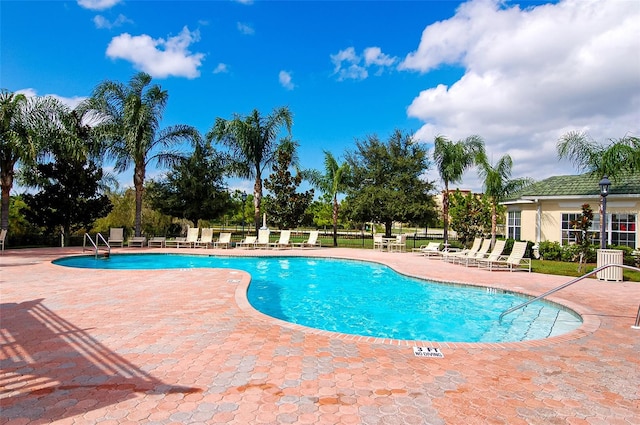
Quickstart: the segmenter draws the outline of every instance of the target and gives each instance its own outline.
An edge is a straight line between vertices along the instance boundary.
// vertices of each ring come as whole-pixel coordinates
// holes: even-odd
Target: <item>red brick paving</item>
[[[640,301],[639,282],[605,283],[590,279],[563,290],[550,298],[576,310],[584,317],[583,327],[568,334],[540,341],[499,344],[460,344],[399,341],[344,335],[310,329],[266,317],[252,309],[244,297],[250,276],[227,270],[118,271],[71,269],[49,263],[58,256],[81,253],[79,248],[8,250],[0,257],[1,350],[0,355],[0,424],[185,424],[541,424],[640,424],[640,331],[631,329]],[[537,274],[480,271],[408,254],[349,249],[290,250],[284,254],[365,259],[382,262],[402,273],[444,281],[486,285],[537,295],[570,279]],[[413,356],[412,345],[440,346],[446,358],[420,358]],[[283,251],[225,250],[224,255],[283,255]],[[181,249],[180,253],[223,252]],[[118,252],[145,252],[140,249],[122,248]]]

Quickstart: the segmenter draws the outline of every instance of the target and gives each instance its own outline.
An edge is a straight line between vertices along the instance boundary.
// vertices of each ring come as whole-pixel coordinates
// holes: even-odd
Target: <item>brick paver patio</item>
[[[640,424],[640,330],[632,329],[640,299],[640,282],[609,283],[588,279],[550,297],[583,315],[584,325],[574,332],[547,340],[502,344],[460,344],[416,343],[441,348],[445,358],[414,357],[411,341],[382,340],[323,332],[286,323],[265,316],[250,307],[244,296],[251,277],[245,272],[224,269],[152,271],[117,271],[70,269],[50,264],[53,258],[82,252],[79,248],[8,250],[0,257],[0,369],[0,424],[185,424],[571,424]],[[568,278],[536,274],[481,271],[405,253],[388,253],[354,249],[329,249],[278,251],[152,249],[156,252],[198,253],[233,255],[297,255],[342,257],[379,261],[402,273],[439,280],[487,285],[536,295],[565,282]],[[123,248],[116,252],[143,252],[147,249]]]

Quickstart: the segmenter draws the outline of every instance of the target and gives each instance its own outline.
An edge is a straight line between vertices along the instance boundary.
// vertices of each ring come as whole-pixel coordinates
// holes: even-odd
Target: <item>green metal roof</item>
[[[576,175],[554,176],[535,183],[531,185],[519,192],[509,197],[509,200],[514,200],[522,198],[541,197],[585,196],[600,196],[599,183],[602,177],[589,173],[580,175]],[[620,176],[615,180],[611,179],[612,183],[609,194],[640,195],[640,173],[627,173]]]

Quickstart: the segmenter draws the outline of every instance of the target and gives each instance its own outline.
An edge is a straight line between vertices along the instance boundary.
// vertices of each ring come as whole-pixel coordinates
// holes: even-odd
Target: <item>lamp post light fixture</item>
[[[245,215],[246,207],[247,193],[243,191],[241,195],[242,203],[243,201],[242,218],[242,237],[244,240],[245,234]]]
[[[605,249],[607,242],[607,237],[606,233],[607,225],[606,200],[611,184],[610,180],[605,174],[599,183],[602,208],[601,238],[600,245],[601,249]]]

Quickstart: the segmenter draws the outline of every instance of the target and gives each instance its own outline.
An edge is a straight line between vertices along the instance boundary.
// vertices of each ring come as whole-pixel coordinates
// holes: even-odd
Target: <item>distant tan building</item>
[[[599,177],[588,174],[567,176],[555,176],[533,184],[503,204],[507,206],[507,236],[520,240],[528,240],[537,243],[544,241],[555,241],[565,245],[575,242],[576,238],[570,222],[582,214],[582,204],[589,204],[595,214],[591,229],[596,235],[594,243],[599,245],[600,233],[600,202]],[[640,213],[640,174],[628,174],[611,185],[606,208],[607,218],[606,223],[607,244],[628,246],[634,248],[640,247],[640,232],[638,232],[638,217]]]

